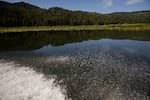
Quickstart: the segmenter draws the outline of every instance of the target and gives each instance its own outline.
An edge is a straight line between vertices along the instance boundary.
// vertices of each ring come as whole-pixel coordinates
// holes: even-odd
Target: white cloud
[[[112,6],[112,0],[103,0],[102,3],[104,6],[104,7],[108,7]]]
[[[141,3],[145,0],[128,0],[126,3],[126,5],[130,5],[138,3]]]

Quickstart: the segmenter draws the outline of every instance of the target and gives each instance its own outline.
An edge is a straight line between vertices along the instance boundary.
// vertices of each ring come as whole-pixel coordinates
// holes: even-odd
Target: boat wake
[[[54,84],[54,80],[56,79],[46,79],[43,74],[40,74],[31,69],[31,68],[17,64],[14,62],[7,62],[3,60],[0,60],[0,100],[65,100],[65,96],[63,93],[63,91],[58,85]]]

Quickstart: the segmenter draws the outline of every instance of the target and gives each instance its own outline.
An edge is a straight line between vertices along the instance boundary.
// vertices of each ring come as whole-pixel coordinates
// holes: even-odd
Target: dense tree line
[[[0,26],[36,26],[47,25],[51,26],[60,25],[95,25],[112,24],[131,23],[150,23],[150,11],[144,11],[125,13],[121,13],[103,14],[89,12],[75,11],[68,10],[61,8],[55,7],[48,9],[42,9],[33,5],[22,2],[14,3],[9,3],[2,1],[0,1]]]

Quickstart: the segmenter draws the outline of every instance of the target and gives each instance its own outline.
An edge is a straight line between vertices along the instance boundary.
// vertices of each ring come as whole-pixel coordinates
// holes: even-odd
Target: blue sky
[[[5,0],[3,1],[14,2],[18,2],[22,1],[32,4],[36,5],[42,8],[47,8],[45,9],[52,7],[56,7],[54,6],[61,7],[66,9],[75,10],[79,10],[93,12],[103,13],[120,12],[126,12],[142,10],[150,10],[150,0]]]

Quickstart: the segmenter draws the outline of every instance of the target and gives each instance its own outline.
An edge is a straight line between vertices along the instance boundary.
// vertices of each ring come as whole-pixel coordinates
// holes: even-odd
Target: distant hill
[[[12,5],[12,4],[4,1],[0,1],[0,7],[7,7]]]
[[[140,13],[146,13],[150,12],[150,10],[146,10],[142,11],[138,11],[128,12],[116,12],[110,13],[111,15],[122,14],[130,14],[137,13],[135,14]]]
[[[43,9],[39,7],[29,4],[24,2],[10,3],[4,1],[0,1],[0,26],[32,26],[51,25],[98,25],[109,24],[128,23],[150,23],[150,10],[145,11],[127,12],[119,12],[107,14],[103,14],[91,12],[75,11],[73,11],[57,7],[55,7],[47,9]]]

